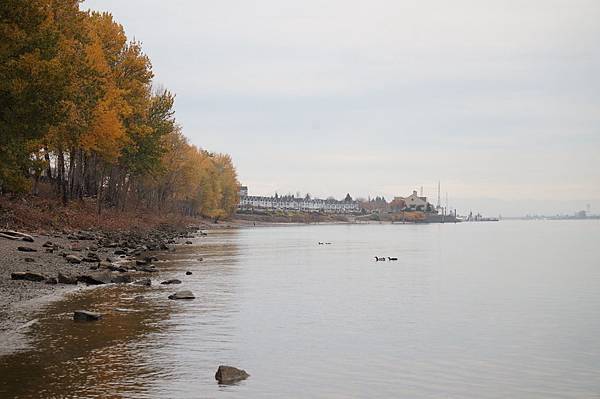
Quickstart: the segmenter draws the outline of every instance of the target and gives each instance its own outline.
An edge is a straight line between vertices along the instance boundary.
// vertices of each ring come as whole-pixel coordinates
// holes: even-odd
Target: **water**
[[[31,348],[0,358],[0,397],[187,398],[600,398],[600,222],[592,221],[493,222],[434,225],[365,225],[293,226],[217,232],[196,241],[197,245],[181,247],[161,268],[185,282],[177,289],[193,289],[198,299],[187,302],[165,300],[175,288],[116,286],[82,291],[47,306],[26,334]],[[252,376],[235,386],[219,386],[213,378],[218,364],[229,364],[246,369]],[[105,319],[96,323],[73,323],[72,311],[80,307],[105,312]],[[398,262],[374,262],[375,256],[398,256]],[[318,241],[330,241],[333,245],[317,245]],[[133,299],[140,294],[146,297],[143,301]]]

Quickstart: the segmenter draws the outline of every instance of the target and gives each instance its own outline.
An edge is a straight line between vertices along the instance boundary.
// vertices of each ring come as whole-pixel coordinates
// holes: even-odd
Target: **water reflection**
[[[125,397],[168,397],[171,389],[168,382],[181,379],[181,369],[190,341],[190,331],[204,324],[226,324],[227,315],[233,312],[231,299],[234,295],[237,255],[235,232],[224,232],[208,239],[196,240],[196,245],[182,246],[173,254],[159,256],[167,261],[158,264],[166,273],[161,274],[161,279],[173,274],[185,282],[181,286],[171,287],[159,286],[160,280],[153,281],[153,287],[123,285],[102,287],[74,292],[63,300],[50,304],[36,316],[39,320],[26,333],[31,344],[31,348],[0,358],[0,397],[23,398],[79,397],[94,398]],[[71,313],[78,308],[101,312],[104,318],[96,322],[73,322]],[[170,291],[190,288],[196,293],[196,300],[189,302],[168,301],[166,297]],[[231,332],[224,328],[224,333],[213,338],[223,348]],[[187,270],[194,272],[191,276],[184,276]],[[197,319],[197,323],[188,323],[192,319]]]
[[[108,287],[81,293],[49,307],[29,333],[34,349],[0,358],[0,397],[24,397],[247,398],[308,397],[312,398],[389,397],[432,398],[592,398],[600,391],[600,318],[596,317],[600,304],[600,272],[597,239],[600,235],[600,223],[567,221],[554,223],[516,222],[435,225],[296,226],[224,232],[201,239],[198,245],[182,246],[159,266],[167,272],[161,278],[181,278],[182,286],[157,286],[147,291],[139,287]],[[245,368],[252,377],[234,386],[218,386],[213,376],[219,363]],[[99,323],[75,324],[69,318],[76,307],[106,312],[106,318]],[[178,289],[191,289],[196,295],[195,301],[167,301],[166,296]],[[373,262],[373,255],[399,257],[397,262]],[[141,293],[147,298],[139,304],[132,299]],[[137,310],[133,312],[116,312],[116,307]],[[318,245],[318,241],[329,241],[333,245]]]

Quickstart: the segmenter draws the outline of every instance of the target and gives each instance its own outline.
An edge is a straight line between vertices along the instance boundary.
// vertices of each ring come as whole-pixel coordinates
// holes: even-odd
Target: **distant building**
[[[240,189],[240,201],[238,209],[243,210],[290,210],[306,212],[339,213],[354,213],[360,211],[359,203],[347,195],[345,200],[340,201],[333,199],[325,199],[311,198],[307,195],[306,197],[302,198],[295,197],[290,195],[286,196],[281,196],[277,195],[273,197],[257,196],[251,196],[247,195],[247,186],[246,189],[246,195],[242,195]]]
[[[241,197],[245,197],[248,196],[248,187],[246,186],[240,186],[239,192],[239,196]]]
[[[437,213],[434,206],[427,201],[427,197],[422,196],[418,196],[417,192],[415,189],[412,194],[407,197],[395,197],[393,202],[400,205],[400,204],[404,206],[402,210],[410,210],[428,212]]]

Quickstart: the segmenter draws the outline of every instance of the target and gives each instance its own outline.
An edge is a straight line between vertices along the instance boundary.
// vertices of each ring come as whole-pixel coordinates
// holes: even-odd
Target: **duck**
[[[388,257],[388,260],[391,261],[396,261],[399,259],[396,257]]]
[[[384,257],[378,257],[376,256],[374,257],[376,261],[384,261],[387,259]]]

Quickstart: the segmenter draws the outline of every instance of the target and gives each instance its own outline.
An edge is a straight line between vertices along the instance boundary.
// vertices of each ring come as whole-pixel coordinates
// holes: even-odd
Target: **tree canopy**
[[[55,188],[55,192],[64,202],[89,196],[97,198],[99,206],[114,206],[123,208],[130,206],[178,210],[186,214],[220,218],[233,214],[238,201],[238,183],[234,166],[229,155],[214,154],[190,144],[183,134],[174,116],[175,95],[166,89],[156,90],[152,84],[154,76],[150,59],[144,53],[140,42],[128,40],[122,26],[108,13],[81,11],[79,0],[5,0],[0,3],[0,192],[24,192],[35,187],[40,180],[50,182]]]

